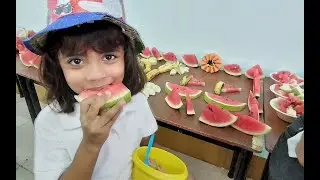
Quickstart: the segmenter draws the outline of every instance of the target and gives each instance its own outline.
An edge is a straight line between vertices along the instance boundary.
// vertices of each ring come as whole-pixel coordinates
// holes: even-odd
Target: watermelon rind
[[[204,98],[205,102],[207,102],[209,104],[214,104],[219,106],[220,107],[229,111],[242,111],[246,105],[246,103],[241,103],[240,101],[238,105],[233,105],[218,101],[210,97],[208,92],[205,92],[204,94]]]
[[[173,84],[179,86],[182,88],[187,88],[192,90],[195,91],[195,92],[191,94],[190,92],[189,95],[191,99],[195,99],[199,97],[201,95],[202,91],[203,90],[194,89],[183,86],[177,85],[179,84]],[[165,92],[168,94],[170,94],[172,90],[173,89],[169,86],[174,83],[166,82],[165,87]],[[186,94],[181,92],[179,92],[179,95],[184,99],[186,98]]]
[[[248,117],[246,118],[251,118],[253,119],[247,122],[249,123],[248,125],[249,129],[250,127],[251,129],[254,124],[252,123],[255,123],[260,125],[264,125],[264,130],[260,131],[256,131],[250,130],[245,127],[242,127],[240,126],[236,123],[231,124],[232,127],[246,134],[254,136],[264,135],[270,132],[272,128],[266,124],[262,122],[258,121],[251,117],[250,116],[242,115],[243,116],[239,116],[237,121],[239,121],[239,123],[243,120],[242,118]]]
[[[181,61],[186,65],[190,67],[194,67],[195,68],[199,66],[199,63],[198,62],[193,64],[187,62],[187,60],[185,60],[185,55],[183,55]],[[192,54],[186,54],[186,56],[190,55]],[[197,61],[197,58],[196,59]]]
[[[126,103],[130,102],[132,97],[131,95],[131,91],[129,89],[123,92],[124,93],[118,94],[119,95],[113,97],[104,104],[102,108],[105,109],[111,108],[118,103],[121,99],[125,100]]]
[[[215,94],[220,95],[222,88],[224,84],[224,82],[223,81],[219,81],[215,86],[214,91]]]
[[[160,52],[159,52],[157,48],[153,47],[151,50],[151,52],[153,56],[154,57],[158,60],[163,60],[163,58]]]
[[[187,74],[186,76],[184,76],[180,82],[180,85],[183,86],[187,85],[190,80],[191,80],[192,76],[193,75],[188,76]]]
[[[206,119],[201,115],[199,119],[199,121],[200,121],[211,126],[218,127],[225,127],[231,125],[237,121],[238,117],[232,114],[230,114],[230,120],[228,122],[224,123],[215,123],[211,121]]]

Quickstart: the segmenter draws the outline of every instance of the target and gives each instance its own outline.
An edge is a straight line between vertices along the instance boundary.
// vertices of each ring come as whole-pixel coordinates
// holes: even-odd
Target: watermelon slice
[[[186,99],[186,103],[187,115],[194,115],[195,113],[194,108],[190,97],[187,93]]]
[[[79,102],[83,101],[85,99],[94,95],[110,94],[110,98],[108,100],[104,105],[102,108],[103,109],[107,109],[112,107],[116,104],[122,99],[124,99],[126,102],[127,103],[131,101],[131,92],[125,85],[121,83],[116,83],[118,84],[113,84],[106,87],[100,90],[85,90],[78,95],[75,95],[74,98]]]
[[[173,89],[169,95],[165,97],[165,100],[170,107],[174,109],[179,109],[181,108],[183,104],[180,96],[178,92],[178,89]]]
[[[244,103],[228,98],[213,94],[206,92],[205,91],[204,98],[205,102],[209,103],[210,104],[215,104],[222,108],[227,110],[230,111],[242,111],[243,109],[246,105],[246,103]]]
[[[269,133],[271,131],[271,127],[266,124],[262,122],[258,121],[252,117],[247,115],[244,115],[236,113],[235,114],[238,118],[238,120],[230,126],[246,134],[255,136],[262,135]]]
[[[147,47],[142,51],[144,52],[140,53],[141,56],[145,58],[149,58],[152,57],[152,53],[148,47]]]
[[[255,77],[253,80],[253,93],[255,96],[256,97],[260,97],[261,85],[260,78],[259,77]]]
[[[240,65],[236,64],[227,64],[225,65],[224,66],[224,71],[228,74],[234,76],[241,76],[242,74]]]
[[[185,54],[183,55],[182,56],[182,62],[186,65],[190,67],[198,67],[199,65],[197,58],[195,54]]]
[[[19,53],[19,57],[21,61],[24,65],[28,67],[32,67],[39,68],[41,60],[41,56],[39,56],[36,54],[35,54],[29,50],[25,47],[22,41],[19,37],[16,37],[16,49],[18,49]]]
[[[225,127],[230,125],[236,122],[238,118],[238,117],[225,110],[222,109],[212,104],[208,104],[204,111],[202,113],[199,119],[199,121],[200,121],[211,126],[218,127]]]
[[[166,53],[162,55],[165,61],[173,63],[171,62],[177,62],[177,58],[175,54],[173,52],[169,52],[167,53]]]
[[[173,83],[167,82],[166,81],[165,87],[165,91],[169,94],[171,93],[172,89],[178,89],[178,91],[179,95],[183,98],[185,98],[188,93],[190,97],[192,99],[198,98],[201,94],[202,92],[202,90],[194,89],[187,87],[178,85]]]
[[[244,73],[246,77],[250,79],[254,79],[254,76],[261,78],[260,79],[264,78],[264,75],[262,70],[260,66],[261,65],[256,65],[254,66],[249,69]]]
[[[220,92],[227,93],[231,93],[240,92],[241,90],[241,88],[237,87],[234,86],[226,83],[222,81],[219,81],[215,86],[214,92],[218,95],[222,93]]]
[[[248,107],[250,112],[255,111],[253,110],[252,109],[252,105],[253,107],[256,103],[257,104],[259,111],[257,112],[262,113],[263,113],[263,112],[262,108],[261,108],[259,103],[257,99],[255,97],[251,90],[250,91],[248,96],[248,100],[247,104],[248,102]]]
[[[162,60],[163,58],[161,54],[160,53],[157,48],[153,47],[151,50],[153,57],[154,57],[158,60]]]

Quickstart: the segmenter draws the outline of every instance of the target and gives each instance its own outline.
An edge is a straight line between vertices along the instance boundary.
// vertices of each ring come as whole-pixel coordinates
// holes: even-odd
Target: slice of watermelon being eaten
[[[230,126],[246,134],[255,136],[262,135],[269,133],[271,131],[271,127],[266,124],[262,122],[258,121],[252,117],[247,115],[243,115],[238,113],[234,113],[238,118],[238,120]]]
[[[195,112],[191,99],[189,95],[187,95],[186,98],[186,103],[187,115],[194,115],[195,113]]]
[[[236,64],[227,64],[225,65],[224,66],[224,71],[228,74],[234,76],[241,76],[242,74],[240,65]]]
[[[178,92],[178,89],[173,89],[169,95],[165,97],[165,100],[170,107],[174,109],[179,109],[181,108],[183,104],[180,96]]]
[[[164,60],[168,62],[174,63],[177,62],[177,58],[175,54],[173,52],[170,52],[166,53],[162,55]]]
[[[207,102],[209,104],[215,104],[220,107],[229,111],[242,111],[246,105],[246,103],[239,102],[239,101],[217,95],[206,92],[205,91],[204,98],[205,102]]]
[[[261,65],[256,65],[254,66],[249,69],[244,73],[246,77],[250,79],[254,79],[254,77],[259,77],[260,79],[264,78],[264,74],[260,66]]]
[[[238,117],[227,111],[222,109],[217,106],[212,104],[208,104],[205,109],[202,113],[199,119],[199,121],[200,121],[211,126],[218,127],[225,127],[230,125],[236,122],[238,118]]]
[[[190,67],[198,67],[199,65],[199,63],[197,57],[196,58],[195,54],[184,54],[186,55],[182,55],[182,62],[186,65]]]
[[[165,88],[165,92],[166,90],[167,94],[170,94],[172,90],[173,89],[177,89],[179,94],[182,98],[185,98],[188,93],[190,97],[192,99],[198,98],[201,95],[202,91],[203,90],[194,89],[187,87],[178,85],[173,83],[167,82],[166,81]]]
[[[74,98],[79,102],[83,101],[85,99],[94,95],[110,94],[110,97],[107,102],[106,101],[102,108],[102,109],[106,109],[111,108],[116,104],[122,99],[124,99],[126,102],[127,103],[131,101],[131,92],[124,84],[120,83],[116,84],[110,85],[100,90],[86,90],[82,92],[78,95],[75,95]]]

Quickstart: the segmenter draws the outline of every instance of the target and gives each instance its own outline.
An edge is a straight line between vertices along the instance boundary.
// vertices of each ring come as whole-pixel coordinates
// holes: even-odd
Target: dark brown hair
[[[124,48],[125,73],[123,82],[130,90],[133,95],[137,94],[144,86],[146,79],[144,72],[138,63],[137,56],[131,43],[128,37],[123,34],[121,28],[107,21],[99,21],[92,23],[88,23],[73,27],[67,29],[49,33],[47,37],[44,54],[41,61],[40,68],[41,78],[42,82],[47,89],[47,101],[50,103],[56,100],[58,102],[62,112],[69,113],[74,111],[74,104],[76,101],[74,98],[75,93],[68,85],[66,81],[58,59],[58,53],[60,52],[66,56],[78,54],[84,52],[89,48],[91,48],[98,52],[111,52],[120,47]]]

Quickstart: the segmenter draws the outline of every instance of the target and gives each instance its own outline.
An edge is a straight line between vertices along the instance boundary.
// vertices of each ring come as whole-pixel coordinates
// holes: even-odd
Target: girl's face
[[[60,52],[58,56],[61,67],[65,77],[66,81],[71,89],[76,93],[80,94],[83,90],[87,90],[89,89],[94,90],[98,90],[111,84],[122,82],[124,77],[124,71],[125,67],[124,62],[124,51],[122,47],[118,47],[114,52],[106,53],[102,53],[89,49],[82,54],[71,56],[66,57]]]

